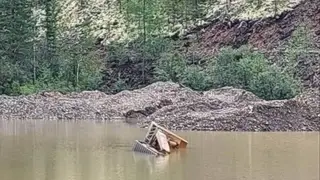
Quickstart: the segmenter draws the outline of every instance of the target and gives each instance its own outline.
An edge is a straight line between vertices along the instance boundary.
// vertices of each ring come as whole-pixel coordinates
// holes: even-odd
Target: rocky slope
[[[13,97],[5,96],[0,96],[0,115],[1,119],[48,119],[71,120],[111,120],[118,117],[126,119],[127,122],[135,122],[141,127],[147,127],[150,121],[155,121],[173,130],[194,130],[227,131],[318,131],[320,127],[320,114],[319,110],[320,94],[318,89],[308,91],[293,99],[277,101],[263,101],[251,93],[246,91],[229,87],[222,88],[199,93],[170,82],[158,82],[141,89],[132,91],[123,91],[114,95],[107,95],[98,91],[74,93],[64,95],[54,92],[48,92],[34,95]]]
[[[205,19],[203,25],[194,27],[182,34],[178,33],[168,38],[175,41],[175,47],[186,59],[188,63],[199,64],[206,64],[207,58],[211,59],[223,48],[227,46],[231,46],[236,48],[242,45],[249,45],[265,54],[272,63],[274,62],[280,66],[288,66],[283,57],[284,51],[288,42],[299,27],[307,26],[307,34],[311,37],[312,51],[307,53],[303,52],[297,59],[297,65],[295,69],[303,84],[307,88],[316,88],[320,87],[320,28],[320,0],[304,0],[298,4],[276,17],[268,17],[252,19],[236,19],[227,20],[217,15]],[[143,87],[155,81],[154,73],[154,69],[158,58],[150,56],[144,64],[139,44],[131,47],[124,52],[119,53],[115,59],[113,53],[107,55],[108,62],[104,71],[103,86],[101,90],[114,93],[116,91],[112,89],[117,83],[120,74],[122,79],[127,83],[128,87],[135,89]],[[109,47],[99,46],[100,50],[106,53],[115,51]],[[145,65],[145,77],[142,76],[142,70]],[[241,9],[248,11],[245,7]],[[121,66],[118,65],[121,59]],[[242,16],[236,16],[238,18]]]
[[[271,59],[277,63],[282,65],[283,61],[281,57],[282,51],[286,49],[286,44],[298,27],[307,27],[308,34],[311,38],[311,44],[313,44],[312,51],[303,54],[308,54],[308,57],[300,57],[297,59],[298,63],[299,76],[301,77],[304,83],[305,87],[309,87],[313,88],[320,87],[320,45],[320,0],[304,0],[293,8],[293,10],[283,12],[282,14],[276,17],[272,17],[256,19],[244,20],[240,19],[221,21],[218,19],[213,19],[212,22],[195,28],[182,36],[181,38],[184,42],[185,46],[184,50],[193,56],[206,57],[215,55],[222,48],[227,46],[238,47],[242,45],[249,45],[266,54]],[[196,39],[196,34],[198,34],[199,39]]]

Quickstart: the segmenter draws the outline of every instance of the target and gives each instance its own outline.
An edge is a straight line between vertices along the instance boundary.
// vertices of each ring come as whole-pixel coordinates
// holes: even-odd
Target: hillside
[[[205,55],[212,55],[220,48],[224,46],[238,46],[246,44],[250,44],[260,50],[271,50],[284,44],[284,41],[288,40],[298,26],[304,26],[309,28],[315,43],[320,43],[320,26],[319,22],[320,18],[320,2],[315,0],[307,0],[294,7],[293,10],[283,12],[278,17],[273,17],[254,19],[246,20],[238,19],[222,22],[220,21],[211,23],[211,24],[204,28],[198,27],[194,30],[192,30],[182,37],[187,38],[191,36],[199,30],[199,43],[195,44],[203,53]]]
[[[266,0],[259,3],[253,1],[239,0],[233,0],[228,3],[228,0],[209,0],[200,1],[194,0],[174,1],[160,0],[162,1],[150,0],[145,2],[147,26],[158,26],[162,32],[151,32],[161,36],[167,36],[177,33],[182,34],[187,32],[195,26],[210,23],[210,19],[219,17],[221,19],[227,18],[238,19],[249,19],[269,17],[287,10],[290,10],[302,0],[279,0],[275,13],[274,0]],[[141,28],[138,22],[143,20],[143,2],[134,0],[129,1],[125,0],[89,0],[81,7],[79,7],[79,1],[71,0],[62,1],[58,0],[58,3],[61,10],[58,17],[59,26],[69,28],[76,27],[85,18],[90,19],[90,34],[97,38],[103,39],[102,44],[107,45],[114,41],[119,42],[131,41],[138,38]]]
[[[120,117],[144,127],[152,120],[175,130],[216,130],[239,131],[319,131],[320,45],[320,1],[312,0],[268,0],[264,1],[234,0],[147,0],[90,0],[86,1],[70,0],[65,1],[59,0],[46,1],[4,0],[0,2],[0,41],[0,119],[43,119],[72,120],[77,119],[110,120]]]
[[[243,45],[249,46],[259,52],[264,53],[271,62],[276,64],[284,69],[291,66],[298,71],[296,73],[301,80],[304,88],[314,88],[320,86],[320,66],[319,61],[320,55],[319,50],[320,33],[319,16],[320,1],[308,0],[299,3],[296,1],[290,3],[291,7],[274,17],[270,11],[262,11],[268,9],[267,2],[265,8],[259,9],[260,10],[247,8],[237,1],[233,4],[234,9],[239,9],[244,8],[243,12],[231,11],[232,16],[229,17],[221,15],[211,15],[204,20],[200,25],[189,27],[187,31],[174,34],[167,39],[174,40],[174,45],[164,45],[163,49],[177,49],[183,58],[190,64],[206,64],[207,61],[219,54],[221,48],[229,47],[238,48]],[[157,50],[157,53],[150,55],[145,59],[146,63],[143,63],[144,55],[140,53],[142,49],[137,48],[134,41],[132,45],[121,51],[115,53],[118,58],[114,58],[114,48],[105,47],[107,52],[108,64],[105,72],[104,87],[112,87],[119,82],[119,76],[121,79],[120,84],[126,83],[125,88],[137,89],[151,83],[155,82],[154,68],[163,51]],[[141,69],[145,66],[146,73],[143,78]],[[148,49],[159,48],[147,43]],[[292,62],[288,62],[288,56],[291,56]],[[123,49],[120,45],[117,49]],[[120,67],[114,64],[122,64]],[[145,79],[145,83],[141,82]]]
[[[268,97],[269,99],[294,97],[300,90],[300,81],[303,88],[314,88],[319,86],[319,2],[314,0],[268,0],[264,1],[232,0],[183,0],[152,0],[148,1],[132,0],[96,0],[80,1],[76,0],[30,1],[17,0],[17,3],[7,0],[0,2],[2,28],[0,32],[2,43],[0,47],[1,66],[0,71],[0,94],[17,95],[51,91],[70,92],[88,90],[99,90],[108,93],[116,93],[124,90],[141,88],[158,81],[172,81],[199,91],[226,86],[232,86],[254,92],[253,87],[263,95],[261,87],[268,81],[269,85],[264,91],[272,91],[271,87],[275,86],[285,95]],[[229,55],[233,56],[233,64],[229,68],[230,72],[237,71],[232,77],[219,78],[221,72],[213,74],[211,71],[224,63]],[[250,75],[261,79],[245,79],[243,73],[257,73]],[[243,45],[249,46],[253,52],[249,53],[239,47]],[[219,52],[229,46],[233,47],[223,54]],[[259,64],[264,68],[256,69]]]
[[[209,24],[205,27],[198,27],[185,34],[182,38],[188,46],[187,49],[190,54],[195,54],[201,57],[216,55],[220,48],[227,46],[239,47],[242,45],[249,45],[258,50],[265,53],[275,59],[276,56],[280,56],[286,48],[286,44],[298,27],[305,27],[308,31],[309,40],[311,40],[313,46],[309,49],[298,49],[304,53],[309,53],[313,55],[313,59],[300,59],[299,68],[306,86],[311,87],[320,87],[320,50],[320,1],[314,0],[307,0],[295,6],[292,10],[286,11],[275,17],[262,18],[247,20],[237,19],[223,22],[213,20],[213,23]],[[195,33],[198,33],[199,39],[195,40]]]

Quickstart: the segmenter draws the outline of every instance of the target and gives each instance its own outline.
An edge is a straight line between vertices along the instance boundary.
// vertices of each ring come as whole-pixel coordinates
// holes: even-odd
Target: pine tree
[[[7,71],[10,77],[6,76],[0,79],[0,93],[17,93],[18,90],[11,85],[14,83],[17,85],[22,84],[32,79],[32,65],[31,65],[33,46],[33,41],[34,33],[33,29],[35,25],[33,17],[32,6],[32,0],[4,0],[0,2],[0,41],[2,42],[0,45],[0,55],[1,65],[5,64],[9,67],[11,72],[7,69]],[[7,73],[1,72],[0,74],[5,74]]]
[[[51,70],[53,77],[58,77],[59,71],[59,64],[58,60],[56,56],[57,46],[57,27],[56,25],[57,21],[56,16],[57,18],[57,7],[56,0],[49,0],[45,1],[45,20],[46,40],[46,60],[48,61],[50,70]]]

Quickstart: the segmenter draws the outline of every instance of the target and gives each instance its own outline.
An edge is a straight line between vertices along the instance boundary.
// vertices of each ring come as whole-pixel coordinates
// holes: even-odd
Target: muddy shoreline
[[[57,92],[47,92],[26,96],[19,96],[13,97],[0,95],[0,116],[1,120],[18,119],[68,120],[89,120],[108,121],[117,118],[125,119],[129,123],[133,123],[143,128],[147,127],[152,120],[172,130],[213,131],[319,131],[320,127],[320,112],[319,110],[320,94],[318,89],[311,89],[292,99],[286,100],[265,101],[244,90],[227,87],[215,89],[200,93],[171,82],[158,82],[141,89],[132,91],[123,91],[114,95],[108,95],[102,92],[96,91],[86,91],[79,93],[61,94]]]

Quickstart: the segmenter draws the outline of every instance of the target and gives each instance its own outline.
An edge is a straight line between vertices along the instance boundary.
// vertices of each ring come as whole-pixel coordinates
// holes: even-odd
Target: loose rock
[[[69,120],[111,120],[117,118],[129,119],[126,122],[138,124],[142,128],[147,127],[152,120],[167,128],[173,130],[216,131],[319,131],[320,125],[320,116],[319,107],[320,97],[319,89],[311,89],[293,99],[285,100],[264,101],[253,94],[244,90],[227,87],[221,88],[199,93],[171,82],[157,82],[139,90],[129,91],[124,91],[114,95],[108,95],[102,92],[96,91],[87,91],[79,93],[61,94],[57,92],[50,92],[37,94],[26,96],[19,96],[13,97],[0,95],[0,119],[48,119],[52,120],[56,119]]]

